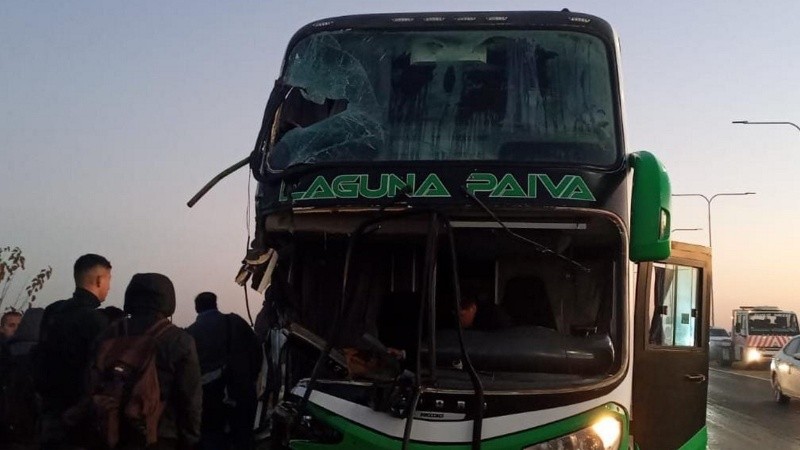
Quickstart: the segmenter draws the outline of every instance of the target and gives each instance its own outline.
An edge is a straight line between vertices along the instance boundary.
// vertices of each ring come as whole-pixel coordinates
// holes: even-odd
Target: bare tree
[[[9,310],[22,311],[28,308],[36,300],[36,295],[43,287],[46,282],[52,275],[52,268],[49,266],[41,270],[31,279],[29,283],[19,290],[12,303],[9,294],[14,281],[15,277],[25,271],[25,257],[19,247],[13,247],[7,246],[0,249],[0,311]]]

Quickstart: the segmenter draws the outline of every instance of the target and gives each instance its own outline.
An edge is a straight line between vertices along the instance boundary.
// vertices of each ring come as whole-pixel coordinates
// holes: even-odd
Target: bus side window
[[[649,344],[657,346],[680,347],[701,347],[701,328],[698,321],[700,316],[702,272],[699,268],[657,263],[653,265],[651,303],[651,322],[649,336]]]

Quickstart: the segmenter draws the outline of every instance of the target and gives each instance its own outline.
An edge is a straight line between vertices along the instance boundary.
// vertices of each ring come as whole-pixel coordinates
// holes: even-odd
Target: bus
[[[309,23],[292,37],[266,107],[257,142],[247,161],[257,181],[255,231],[245,271],[265,294],[260,320],[272,337],[266,399],[272,417],[271,448],[307,449],[706,449],[710,249],[670,241],[670,183],[664,167],[652,153],[626,151],[619,42],[609,23],[597,17],[565,10],[547,12],[498,12],[370,14],[330,18]]]

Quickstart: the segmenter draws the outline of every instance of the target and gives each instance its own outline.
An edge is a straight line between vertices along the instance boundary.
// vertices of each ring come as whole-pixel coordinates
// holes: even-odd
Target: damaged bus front
[[[249,164],[258,181],[256,234],[247,266],[266,293],[263,314],[273,332],[286,338],[272,340],[273,448],[609,449],[630,448],[633,438],[643,448],[705,448],[706,293],[708,253],[688,245],[669,256],[669,182],[662,166],[649,152],[625,153],[616,38],[608,24],[597,17],[567,12],[370,15],[332,18],[307,25],[292,38]],[[676,419],[669,417],[686,406],[701,410]]]

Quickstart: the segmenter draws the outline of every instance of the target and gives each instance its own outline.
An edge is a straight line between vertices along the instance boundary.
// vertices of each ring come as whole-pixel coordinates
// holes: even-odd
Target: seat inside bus
[[[524,276],[510,279],[506,284],[505,291],[501,305],[509,315],[515,324],[521,326],[538,326],[556,330],[556,322],[544,282],[537,276]]]

